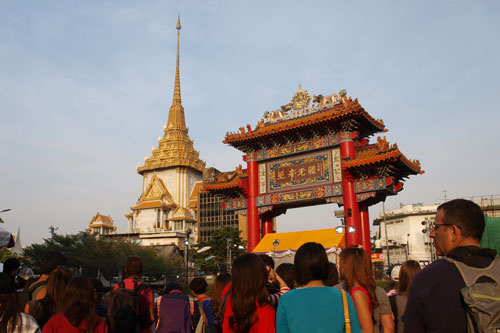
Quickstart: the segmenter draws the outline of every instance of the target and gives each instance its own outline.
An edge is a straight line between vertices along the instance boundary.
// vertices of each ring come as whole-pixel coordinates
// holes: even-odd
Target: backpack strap
[[[220,318],[222,322],[223,321],[225,309],[225,307],[227,299],[231,292],[231,290],[228,290],[228,291],[224,297],[221,305],[219,309],[217,314],[217,318]]]
[[[203,320],[205,327],[208,327],[208,320],[203,308],[203,302],[204,301],[200,300],[198,302],[200,312],[203,319]]]
[[[486,267],[482,268],[472,267],[465,264],[459,261],[445,256],[440,259],[444,260],[454,264],[465,282],[466,286],[469,286],[477,282],[480,277],[487,277],[499,284],[500,282],[499,275],[500,277],[500,258],[497,254],[490,264]]]

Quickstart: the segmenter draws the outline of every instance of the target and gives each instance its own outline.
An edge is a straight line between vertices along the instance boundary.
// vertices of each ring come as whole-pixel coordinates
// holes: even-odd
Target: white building
[[[387,267],[389,260],[391,264],[401,263],[408,259],[419,261],[422,265],[426,265],[437,259],[433,243],[429,236],[439,204],[424,206],[421,204],[411,204],[407,205],[401,205],[400,209],[385,211],[385,219],[383,210],[373,222],[373,226],[379,225],[378,239],[376,242],[376,252],[380,252],[384,254],[384,266]],[[486,216],[491,217],[500,217],[500,198],[496,195],[489,195],[487,196],[482,196],[463,198],[473,201],[480,206]],[[386,240],[388,240],[389,255],[389,259],[387,257],[387,251]]]
[[[190,230],[190,244],[196,243],[196,213],[189,208],[189,201],[196,183],[202,180],[202,172],[206,164],[199,157],[199,153],[193,149],[193,142],[189,137],[185,121],[184,110],[181,103],[179,64],[179,48],[180,20],[177,22],[177,55],[176,70],[173,100],[169,112],[167,125],[164,126],[164,136],[158,138],[158,147],[153,148],[151,157],[146,157],[143,165],[138,167],[137,172],[144,177],[140,196],[136,204],[130,207],[132,211],[126,215],[128,222],[127,238],[134,240],[145,246],[160,245],[174,246],[180,249],[184,249],[184,242]]]
[[[432,241],[429,237],[429,229],[428,225],[432,225],[436,214],[437,205],[424,206],[421,204],[411,204],[409,205],[402,205],[400,209],[385,211],[385,218],[383,210],[373,222],[373,225],[379,225],[379,238],[376,242],[376,249],[384,253],[386,268],[389,260],[391,264],[402,263],[408,259],[416,260],[423,266],[429,264],[435,257],[435,250],[432,245]],[[388,241],[389,254],[387,257],[387,252],[386,241]]]

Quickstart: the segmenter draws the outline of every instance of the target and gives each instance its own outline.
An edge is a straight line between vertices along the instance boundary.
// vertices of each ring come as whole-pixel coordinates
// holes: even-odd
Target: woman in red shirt
[[[343,250],[340,254],[340,273],[346,284],[346,290],[350,293],[358,315],[360,325],[363,333],[370,333],[374,331],[373,318],[373,309],[379,305],[375,295],[376,286],[373,274],[371,259],[367,252],[360,248],[350,248]]]
[[[266,286],[268,276],[268,272],[263,262],[257,255],[251,254],[246,254],[236,259],[232,268],[232,283],[228,286],[223,294],[230,292],[225,305],[223,325],[223,332],[233,332],[252,333],[263,332],[274,333],[276,315],[275,310],[269,303],[269,296]]]
[[[79,333],[83,332],[108,333],[108,328],[105,322],[99,317],[95,313],[93,305],[93,285],[89,279],[85,277],[73,277],[68,283],[65,290],[66,299],[63,308],[63,312],[57,314],[51,318],[43,328],[42,333],[54,333],[58,332],[65,333]]]

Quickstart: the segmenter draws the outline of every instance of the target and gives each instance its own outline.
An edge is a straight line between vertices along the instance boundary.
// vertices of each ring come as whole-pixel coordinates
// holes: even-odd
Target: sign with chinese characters
[[[341,182],[342,180],[342,173],[340,155],[340,148],[337,148],[332,150],[332,158],[333,174],[334,182]]]
[[[273,192],[286,190],[308,186],[313,186],[325,183],[332,183],[331,176],[332,172],[331,168],[332,162],[330,150],[325,152],[305,155],[267,163],[267,173],[268,177],[267,188],[268,192]],[[264,194],[262,183],[260,183],[260,193]],[[261,170],[259,164],[259,171]]]
[[[266,176],[266,165],[264,164],[260,164],[259,167],[259,192],[262,193],[266,193],[266,183],[267,185]]]

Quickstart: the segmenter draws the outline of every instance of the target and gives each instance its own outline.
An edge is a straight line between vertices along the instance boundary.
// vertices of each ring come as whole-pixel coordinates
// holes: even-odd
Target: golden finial
[[[162,140],[161,139],[160,135],[158,138],[158,141]]]
[[[175,79],[173,100],[172,104],[170,108],[168,120],[167,125],[168,128],[173,128],[177,129],[186,130],[184,112],[181,102],[180,82],[179,65],[179,54],[180,32],[181,27],[180,22],[180,16],[178,16],[178,20],[176,28],[177,30],[177,45],[176,68]]]
[[[145,156],[144,160],[147,161],[147,156]]]
[[[154,152],[155,148],[153,146],[152,148],[152,152]]]

